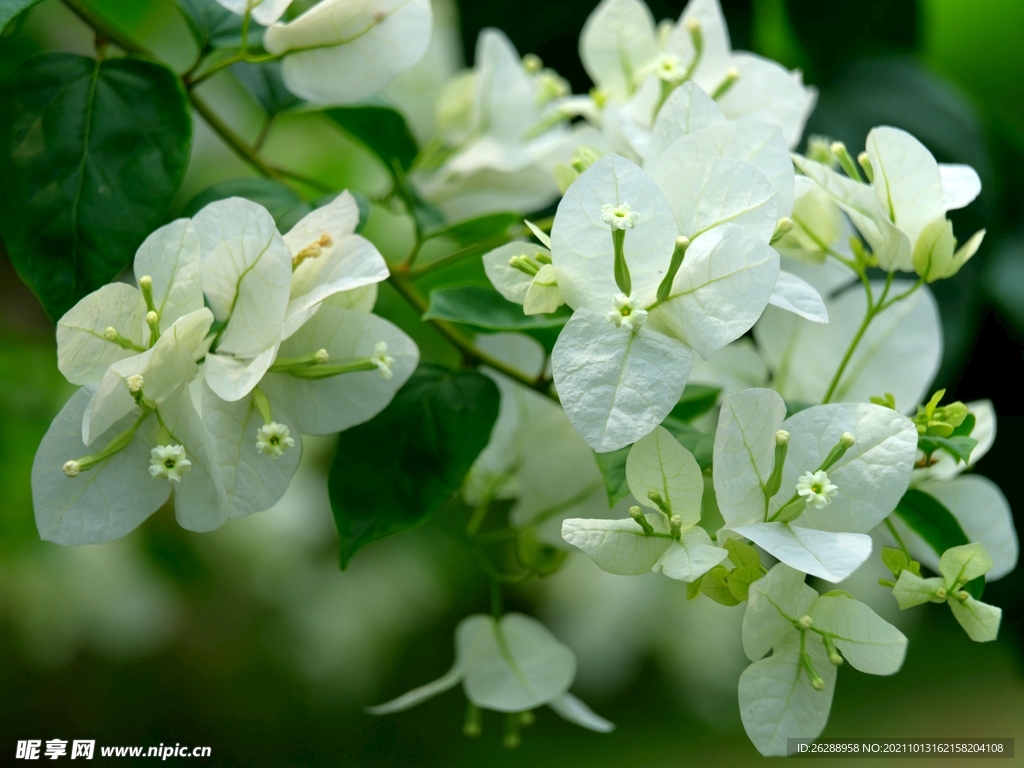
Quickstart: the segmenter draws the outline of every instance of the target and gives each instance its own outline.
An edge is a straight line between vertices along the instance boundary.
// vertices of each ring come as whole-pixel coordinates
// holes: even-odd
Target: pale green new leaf
[[[632,518],[613,520],[575,518],[564,520],[562,526],[562,535],[564,540],[584,552],[604,571],[618,575],[641,575],[650,572],[674,542],[665,536],[647,536],[639,524]],[[668,532],[664,516],[659,513],[644,515],[655,531],[663,533]]]
[[[744,652],[752,662],[758,661],[789,634],[794,632],[794,623],[807,614],[819,594],[804,582],[804,574],[780,562],[772,568],[767,575],[751,584],[748,593],[748,604],[743,617],[742,638]]]
[[[111,326],[122,336],[141,350],[147,309],[142,294],[134,287],[118,281],[104,286],[83,298],[59,320],[57,327],[57,362],[59,370],[72,384],[97,385],[110,364],[138,353],[107,340],[103,333]]]
[[[565,694],[575,677],[576,660],[572,651],[558,640],[539,621],[518,613],[504,614],[499,624],[491,617],[476,616],[464,621],[473,621],[472,630],[467,629],[458,657],[464,672],[464,686],[467,698],[477,706],[502,712],[519,712],[537,707]]]
[[[895,674],[901,667],[906,654],[907,638],[896,628],[881,618],[864,603],[841,596],[822,596],[817,599],[809,611],[814,629],[823,631],[829,634],[844,657],[856,669],[869,674],[882,675]]]
[[[704,481],[702,473],[692,454],[685,448],[663,427],[659,426],[649,434],[633,444],[626,461],[626,476],[630,491],[634,497],[641,505],[657,510],[658,506],[648,497],[651,490],[657,491],[668,505],[672,514],[680,516],[684,529],[699,522]]]
[[[787,754],[787,739],[792,738],[814,739],[819,735],[827,722],[835,687],[836,669],[829,661],[823,641],[811,632],[806,633],[806,650],[817,673],[826,684],[822,692],[814,689],[801,662],[801,638],[799,632],[793,632],[776,646],[772,655],[753,664],[744,671],[739,680],[739,704],[741,717],[745,730],[756,748],[765,756],[782,756]]]
[[[522,256],[534,259],[538,253],[550,258],[551,254],[547,248],[528,242],[514,242],[501,246],[483,255],[483,264],[486,275],[494,287],[506,300],[523,305],[533,281],[531,276],[510,266],[509,262],[513,257]]]
[[[228,402],[221,399],[204,383],[202,391],[202,415],[213,442],[214,454],[226,493],[231,504],[231,517],[241,517],[270,508],[284,495],[298,466],[302,451],[301,436],[294,422],[279,408],[274,408],[272,414],[274,421],[288,426],[295,445],[286,449],[280,457],[275,458],[257,451],[257,432],[264,424],[251,394],[235,402]]]
[[[524,314],[529,315],[555,312],[565,302],[559,289],[553,266],[545,263],[540,269],[532,281],[526,294],[523,304]]]
[[[596,452],[608,452],[624,447],[646,435],[662,422],[680,398],[693,360],[692,352],[685,344],[643,326],[635,333],[608,323],[602,315],[586,309],[577,311],[562,330],[554,347],[552,358],[554,382],[569,420]]]
[[[698,525],[682,531],[679,539],[672,543],[653,568],[656,571],[660,570],[666,577],[686,582],[693,582],[728,557],[728,550],[715,546],[712,542],[708,533]]]
[[[278,404],[292,417],[299,432],[314,435],[335,433],[368,420],[384,409],[416,368],[419,358],[418,348],[408,336],[393,324],[372,314],[324,305],[298,332],[281,344],[279,358],[298,358],[325,349],[329,356],[327,366],[371,358],[378,342],[386,342],[388,355],[394,358],[392,379],[385,379],[377,369],[345,373],[324,378],[302,378],[286,373],[268,373],[259,384],[273,406]]]
[[[936,596],[936,591],[945,587],[942,577],[923,578],[907,570],[903,570],[900,575],[893,589],[893,595],[900,609],[905,610],[929,602],[942,603],[945,599]]]
[[[387,85],[395,76],[420,60],[427,51],[431,35],[432,12],[429,0],[323,0],[289,23],[272,25],[266,32],[263,44],[271,54],[284,55],[283,76],[287,88],[301,98],[320,104],[349,104],[368,97]]]
[[[137,251],[134,262],[134,271],[137,281],[146,276],[151,277],[154,305],[159,317],[159,327],[163,332],[181,317],[202,308],[204,303],[200,272],[200,244],[198,235],[191,221],[187,219],[179,219],[156,230],[146,239]]]
[[[82,442],[82,418],[94,391],[92,387],[83,387],[73,396],[54,420],[39,446],[32,467],[32,488],[36,522],[41,538],[65,545],[95,544],[114,540],[127,535],[167,501],[172,488],[166,480],[151,478],[148,471],[158,425],[155,417],[145,419],[128,446],[100,464],[74,478],[68,478],[63,471],[64,462],[95,452]],[[103,447],[134,424],[142,413],[137,410],[110,428],[98,442],[98,449]]]
[[[993,561],[982,544],[976,542],[969,544],[948,548],[942,555],[939,561],[939,571],[944,579],[947,590],[951,591],[987,573],[994,565]]]
[[[954,597],[950,598],[948,602],[953,615],[971,639],[976,642],[989,642],[996,639],[1001,621],[1002,613],[1001,609],[977,600],[969,596],[964,602]]]

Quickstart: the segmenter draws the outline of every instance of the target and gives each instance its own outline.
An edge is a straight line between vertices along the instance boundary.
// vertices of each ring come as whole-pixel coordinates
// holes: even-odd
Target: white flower
[[[277,459],[284,455],[285,450],[295,446],[295,441],[290,435],[290,429],[285,425],[273,421],[264,425],[257,430],[256,448],[260,453],[268,455],[273,459]]]
[[[144,376],[137,374],[133,374],[127,377],[126,382],[129,392],[134,395],[142,392],[144,385]]]
[[[389,381],[393,376],[392,367],[395,361],[395,358],[387,354],[388,350],[387,342],[381,341],[375,345],[373,354],[370,360],[378,369],[382,378]]]
[[[604,204],[601,208],[601,220],[609,224],[613,230],[623,230],[633,228],[638,220],[640,215],[638,211],[632,211],[628,203],[622,203],[618,205]]]
[[[613,298],[613,309],[606,315],[606,320],[617,328],[624,328],[633,332],[637,331],[647,320],[648,314],[634,294],[627,295],[620,293]]]
[[[182,476],[191,469],[192,463],[186,456],[185,448],[180,445],[159,445],[151,449],[151,455],[149,472],[152,477],[162,477],[171,482],[180,483]]]
[[[833,497],[837,495],[839,491],[838,487],[830,482],[828,475],[825,471],[820,470],[815,472],[805,472],[799,479],[796,486],[797,494],[805,499],[807,505],[820,510],[831,503]]]
[[[722,403],[714,449],[714,480],[716,498],[727,529],[749,539],[791,567],[835,583],[847,577],[869,557],[873,547],[868,533],[890,514],[907,489],[917,449],[917,433],[912,421],[894,410],[873,404],[849,403],[815,406],[801,411],[786,419],[786,405],[779,393],[766,389],[749,389],[726,397]],[[798,493],[780,491],[769,498],[765,489],[775,470],[776,434],[781,428],[790,434],[778,486],[782,489],[798,489],[798,476],[811,466],[827,471],[830,481],[822,484],[820,495],[829,498],[828,485],[843,489],[827,505],[806,504]],[[840,446],[846,446],[834,461],[829,458]],[[847,432],[856,438],[851,445]],[[817,484],[813,472],[810,485]]]
[[[663,52],[658,54],[654,62],[650,65],[648,74],[653,74],[660,79],[668,83],[676,83],[680,82],[685,78],[686,70],[681,59],[677,56],[670,53]]]

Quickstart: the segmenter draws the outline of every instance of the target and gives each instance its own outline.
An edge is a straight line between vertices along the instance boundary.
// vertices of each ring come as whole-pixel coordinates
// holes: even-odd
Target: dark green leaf
[[[355,232],[360,234],[366,225],[372,210],[371,202],[368,196],[358,191],[349,190],[353,196],[357,204],[359,212],[359,221],[356,227]],[[327,203],[319,200],[316,207],[320,207]],[[330,196],[331,200],[335,196]]]
[[[281,72],[281,65],[279,61],[267,61],[269,62],[251,63],[240,62],[231,66],[231,72],[253,97],[269,116],[273,117],[283,111],[300,103],[300,100],[285,87]]]
[[[679,402],[671,411],[671,416],[683,422],[689,422],[702,415],[714,407],[721,392],[720,388],[688,383]]]
[[[953,430],[951,437],[970,436],[976,424],[976,418],[974,414],[968,413],[963,422]]]
[[[940,556],[949,548],[971,543],[954,515],[936,498],[922,491],[910,488],[904,495],[894,511],[905,524],[919,536]],[[980,598],[984,587],[984,578],[980,577],[966,585],[966,589],[976,598]]]
[[[967,464],[970,458],[971,453],[978,443],[976,439],[965,436],[953,436],[946,438],[935,436],[920,436],[919,441],[919,448],[929,455],[940,449],[949,454],[954,458]]]
[[[606,453],[595,453],[596,460],[603,477],[608,501],[609,508],[613,507],[622,499],[626,497],[629,493],[625,470],[627,457],[632,446],[627,446],[612,452]]]
[[[282,232],[287,232],[302,218],[315,208],[312,204],[304,200],[291,188],[279,182],[260,178],[250,178],[221,182],[203,191],[187,203],[182,212],[182,216],[191,217],[213,202],[232,197],[241,197],[260,204],[270,212]],[[323,202],[331,202],[333,195]]]
[[[199,48],[204,51],[211,49],[238,47],[241,42],[242,17],[226,9],[214,0],[176,0]],[[249,45],[257,45],[261,43],[265,29],[254,22],[250,22],[249,35]]]
[[[410,131],[403,116],[395,110],[383,104],[366,103],[344,107],[338,107],[325,110],[324,114],[332,120],[348,134],[362,143],[381,160],[389,171],[394,173],[393,162],[397,163],[402,170],[408,170],[418,152],[417,144]]]
[[[508,301],[492,288],[477,286],[463,286],[436,290],[431,293],[427,310],[422,317],[428,320],[435,319],[461,323],[486,331],[521,331],[540,328],[557,328],[564,325],[571,313],[563,307],[557,313],[538,315],[524,315],[522,306]]]
[[[507,212],[489,214],[450,225],[427,233],[426,238],[432,238],[445,237],[464,247],[486,240],[490,240],[509,236],[509,231],[522,223],[522,218],[519,214]]]
[[[692,453],[702,471],[707,469],[712,465],[714,442],[714,432],[702,432],[687,424],[669,416],[663,421],[662,426],[672,434],[680,444]]]
[[[0,233],[18,273],[40,298],[52,318],[59,317],[81,298],[111,280],[128,264],[144,238],[163,221],[188,165],[192,127],[186,94],[178,77],[163,65],[132,58],[97,60],[69,54],[53,53],[27,59],[0,88],[0,204]]]
[[[31,7],[39,3],[42,0],[0,0],[0,31],[13,19],[21,13]]]
[[[499,393],[492,380],[476,371],[453,371],[429,364],[421,365],[387,408],[370,421],[340,434],[337,454],[329,476],[329,493],[340,540],[340,558],[343,569],[357,549],[371,542],[421,524],[457,492],[469,468],[486,445],[498,413]]]

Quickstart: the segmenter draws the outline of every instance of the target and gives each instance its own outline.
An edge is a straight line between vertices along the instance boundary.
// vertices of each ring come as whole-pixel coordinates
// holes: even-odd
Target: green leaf
[[[241,42],[242,17],[226,9],[214,0],[175,0],[198,46],[202,51],[239,46]],[[260,44],[265,29],[254,22],[250,22],[249,35],[249,44]]]
[[[609,508],[613,507],[630,493],[626,477],[626,462],[632,446],[627,446],[616,451],[605,453],[595,453],[596,460],[603,477],[608,500]]]
[[[0,31],[14,18],[29,8],[39,3],[42,0],[0,0]]]
[[[948,437],[930,436],[919,438],[919,448],[929,455],[935,451],[941,449],[965,464],[969,463],[971,453],[978,443],[976,439],[967,436],[955,435]]]
[[[425,320],[445,320],[469,325],[484,331],[524,331],[542,328],[557,328],[564,325],[571,313],[564,307],[554,313],[543,315],[525,315],[520,305],[508,301],[492,288],[477,286],[462,286],[434,290],[430,295],[428,307],[423,316]]]
[[[738,568],[731,572],[726,581],[727,586],[730,593],[737,601],[742,602],[748,600],[749,589],[750,585],[762,577],[762,573],[758,565]]]
[[[700,591],[714,601],[726,606],[734,606],[742,602],[734,596],[728,586],[729,570],[719,564],[706,573],[700,580]]]
[[[429,232],[425,237],[429,239],[442,237],[452,240],[457,244],[464,247],[486,240],[509,236],[509,231],[523,222],[520,214],[508,212],[501,212],[486,215],[449,225]]]
[[[712,465],[715,435],[714,431],[705,433],[687,424],[676,419],[670,415],[663,421],[661,426],[665,427],[679,442],[693,454],[701,470],[705,471]]]
[[[953,437],[970,436],[976,424],[976,416],[969,412],[959,426],[955,427],[951,435]]]
[[[225,181],[216,184],[201,192],[186,204],[181,216],[192,217],[212,202],[232,197],[241,197],[262,205],[272,216],[282,232],[286,232],[302,218],[315,208],[312,204],[304,200],[288,186],[273,180],[258,178],[249,178]],[[331,202],[333,196],[323,202]]]
[[[348,134],[362,143],[381,160],[389,172],[394,173],[393,161],[404,171],[409,169],[418,152],[418,146],[403,116],[395,110],[381,103],[368,103],[328,109],[322,113],[333,121]]]
[[[721,392],[721,388],[688,383],[679,402],[671,411],[671,416],[683,422],[689,422],[702,415],[714,407]]]
[[[908,489],[894,511],[906,525],[919,536],[940,556],[952,547],[965,545],[971,543],[957,520],[947,508],[933,496],[917,489]],[[984,588],[984,579],[980,578],[968,583],[965,588],[974,598],[980,598]]]
[[[901,572],[909,567],[910,561],[908,557],[899,549],[883,546],[881,552],[881,558],[883,563],[889,570],[895,578],[898,578]]]
[[[231,72],[269,116],[272,117],[300,103],[300,100],[285,87],[281,72],[281,65],[278,60],[256,63],[239,62],[231,66]]]
[[[2,86],[0,97],[0,179],[0,233],[18,273],[39,296],[51,317],[58,318],[80,298],[113,279],[131,260],[140,244],[163,220],[188,166],[192,129],[186,94],[178,77],[163,65],[132,58],[100,60],[53,52],[26,60]]]
[[[499,392],[492,380],[476,371],[450,371],[437,365],[421,365],[387,408],[370,421],[342,432],[327,486],[340,539],[340,558],[343,569],[359,547],[421,524],[456,493],[474,460],[487,444],[498,413]]]
[[[753,567],[757,568],[760,564],[760,557],[757,551],[752,545],[742,542],[737,539],[729,539],[722,545],[729,553],[729,559],[737,569]]]

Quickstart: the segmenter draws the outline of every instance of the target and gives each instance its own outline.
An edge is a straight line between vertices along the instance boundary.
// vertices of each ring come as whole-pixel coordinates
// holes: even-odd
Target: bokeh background
[[[684,586],[662,578],[610,578],[579,557],[553,577],[510,594],[511,605],[539,616],[578,653],[580,669],[574,691],[619,727],[608,737],[586,732],[542,711],[517,752],[501,749],[499,716],[485,714],[483,737],[474,741],[460,735],[465,701],[458,688],[402,715],[373,719],[360,709],[439,676],[452,662],[452,628],[467,613],[487,610],[485,579],[445,534],[445,520],[365,548],[342,573],[323,478],[334,452],[331,440],[311,440],[291,491],[275,509],[201,536],[182,531],[165,508],[124,541],[72,550],[37,540],[28,478],[35,448],[71,390],[57,371],[53,324],[14,273],[0,245],[0,763],[12,762],[16,739],[93,738],[105,745],[199,744],[213,747],[212,765],[299,766],[602,766],[747,765],[761,760],[742,732],[735,699],[736,679],[746,663],[738,642],[742,608],[726,609],[703,598],[687,604]],[[954,279],[936,285],[947,344],[938,383],[958,399],[993,398],[999,418],[999,439],[977,468],[1002,486],[1022,528],[1024,400],[1024,2],[1017,0],[724,0],[733,43],[801,69],[822,94],[807,131],[845,140],[855,155],[872,125],[891,124],[914,132],[941,161],[973,164],[985,183],[981,198],[953,216],[957,232],[989,229],[982,250]],[[986,599],[1005,609],[998,643],[971,644],[941,605],[900,615],[867,567],[851,588],[909,634],[907,665],[889,680],[842,668],[826,737],[955,736],[1024,737],[1024,602],[1021,570],[988,587]],[[458,7],[439,1],[436,12],[446,44],[437,61],[452,68],[469,59],[481,27],[500,26],[523,53],[536,52],[582,93],[591,87],[577,55],[577,37],[593,0],[463,0]],[[372,193],[386,188],[386,178],[359,146],[315,118],[284,115],[266,138],[264,153],[278,163]],[[46,0],[0,37],[0,77],[40,49],[92,53],[92,35],[56,0]],[[171,0],[96,0],[95,7],[183,71],[195,53]],[[212,183],[251,175],[205,126],[197,124],[193,161],[173,215]],[[249,96],[226,75],[203,86],[226,118],[247,138],[259,135],[263,114]],[[365,232],[389,255],[403,252],[402,227],[377,208]],[[655,18],[678,17],[682,2],[651,1]],[[401,314],[396,302],[384,292],[381,313]],[[394,88],[429,91],[430,83],[405,83]]]

